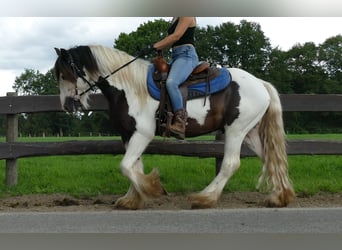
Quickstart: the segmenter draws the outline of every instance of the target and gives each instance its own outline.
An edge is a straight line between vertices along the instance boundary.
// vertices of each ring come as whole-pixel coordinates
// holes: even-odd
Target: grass
[[[342,191],[342,156],[289,156],[290,175],[293,181],[295,190],[300,193],[313,194],[320,192],[331,192],[333,193]]]
[[[306,139],[319,140],[342,140],[342,134],[290,134],[292,135],[287,135],[287,139],[292,140]]]
[[[9,188],[4,185],[5,179],[5,161],[0,161],[0,197],[11,195],[64,193],[76,196],[93,196],[101,194],[124,194],[129,186],[128,180],[120,174],[119,163],[122,155],[84,155],[80,156],[56,156],[19,159],[19,174],[17,186]],[[173,156],[144,155],[145,173],[149,172],[155,167],[159,169],[162,182],[168,192],[187,193],[199,191],[209,184],[215,174],[215,158],[204,158]],[[290,175],[297,193],[314,194],[320,192],[342,192],[342,156],[289,156],[289,166]],[[255,191],[255,186],[261,170],[261,161],[254,157],[242,159],[240,168],[225,188],[225,192],[238,191]],[[289,139],[330,139],[341,138],[341,135],[327,135],[323,138],[319,135],[314,136],[290,135]],[[57,141],[56,138],[23,138],[22,141]],[[114,139],[107,137],[94,137],[91,139]],[[66,138],[73,140],[81,138]],[[92,138],[82,138],[87,140]]]

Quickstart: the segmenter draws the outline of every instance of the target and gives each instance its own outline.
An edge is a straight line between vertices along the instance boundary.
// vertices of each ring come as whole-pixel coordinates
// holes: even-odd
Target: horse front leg
[[[130,184],[129,190],[127,192],[124,196],[115,201],[115,207],[121,209],[128,209],[126,208],[135,209],[139,209],[143,207],[144,205],[144,200],[135,188],[133,184]],[[134,167],[138,172],[142,173],[144,172],[143,167],[144,169],[143,163],[141,158],[139,158],[134,165]]]
[[[129,209],[135,209],[142,208],[145,200],[149,198],[157,198],[166,193],[160,182],[159,173],[156,169],[152,170],[150,174],[146,175],[144,174],[141,159],[140,160],[141,155],[148,145],[152,139],[141,134],[136,131],[131,138],[127,146],[126,152],[122,161],[121,162],[121,170],[124,176],[125,176],[131,181],[131,185],[130,189],[126,195],[118,200],[115,205],[120,208]]]

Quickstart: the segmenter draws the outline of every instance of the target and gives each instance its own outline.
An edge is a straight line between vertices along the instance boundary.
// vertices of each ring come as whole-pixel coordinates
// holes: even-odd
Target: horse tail
[[[258,184],[259,188],[262,184],[268,191],[272,191],[267,201],[267,206],[272,206],[281,207],[285,206],[294,199],[295,195],[288,173],[288,166],[285,136],[282,113],[282,107],[277,90],[268,82],[262,82],[270,95],[270,103],[268,109],[260,122],[259,131],[259,135],[261,140],[263,153],[263,171]]]

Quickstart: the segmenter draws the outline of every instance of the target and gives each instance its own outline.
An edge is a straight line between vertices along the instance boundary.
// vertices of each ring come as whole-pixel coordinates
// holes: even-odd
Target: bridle
[[[87,83],[88,87],[87,89],[80,93],[78,93],[77,83],[75,87],[75,92],[74,101],[79,102],[81,97],[85,94],[91,91],[95,92],[97,89],[97,84],[101,81],[105,80],[119,71],[130,64],[136,60],[140,57],[140,55],[136,56],[132,60],[128,62],[116,69],[105,77],[99,76],[98,80],[93,83],[89,82],[88,79],[85,78],[86,74],[83,70],[79,69],[77,65],[76,65],[70,52],[68,51],[67,50],[68,60],[67,58],[67,62],[71,67],[74,75],[75,77],[75,75],[79,77],[86,83]]]
[[[97,89],[96,82],[95,84],[91,84],[85,77],[85,75],[86,75],[84,71],[79,69],[77,65],[75,63],[72,56],[68,50],[67,53],[68,57],[67,62],[70,66],[72,68],[73,74],[74,76],[78,76],[79,77],[85,82],[88,84],[88,88],[86,90],[79,94],[78,92],[77,83],[75,85],[75,95],[74,97],[75,101],[79,101],[82,95],[83,95],[91,91],[95,92]]]

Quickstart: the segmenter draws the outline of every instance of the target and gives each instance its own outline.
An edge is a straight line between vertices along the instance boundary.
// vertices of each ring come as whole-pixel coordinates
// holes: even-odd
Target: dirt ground
[[[0,212],[11,212],[20,211],[24,212],[33,211],[41,212],[64,211],[111,211],[116,209],[113,204],[119,196],[115,195],[105,195],[89,198],[78,198],[67,195],[57,194],[53,195],[27,195],[15,197],[11,197],[0,199]],[[265,194],[254,192],[234,192],[223,194],[217,207],[217,209],[241,208],[255,208],[264,207],[262,203],[266,196]],[[329,193],[320,193],[315,195],[311,196],[297,194],[296,199],[287,207],[308,207],[312,208],[317,207],[342,207],[342,193],[331,194]],[[150,210],[173,210],[190,209],[191,205],[187,195],[179,194],[170,194],[154,200],[150,200],[145,203],[145,209]]]

